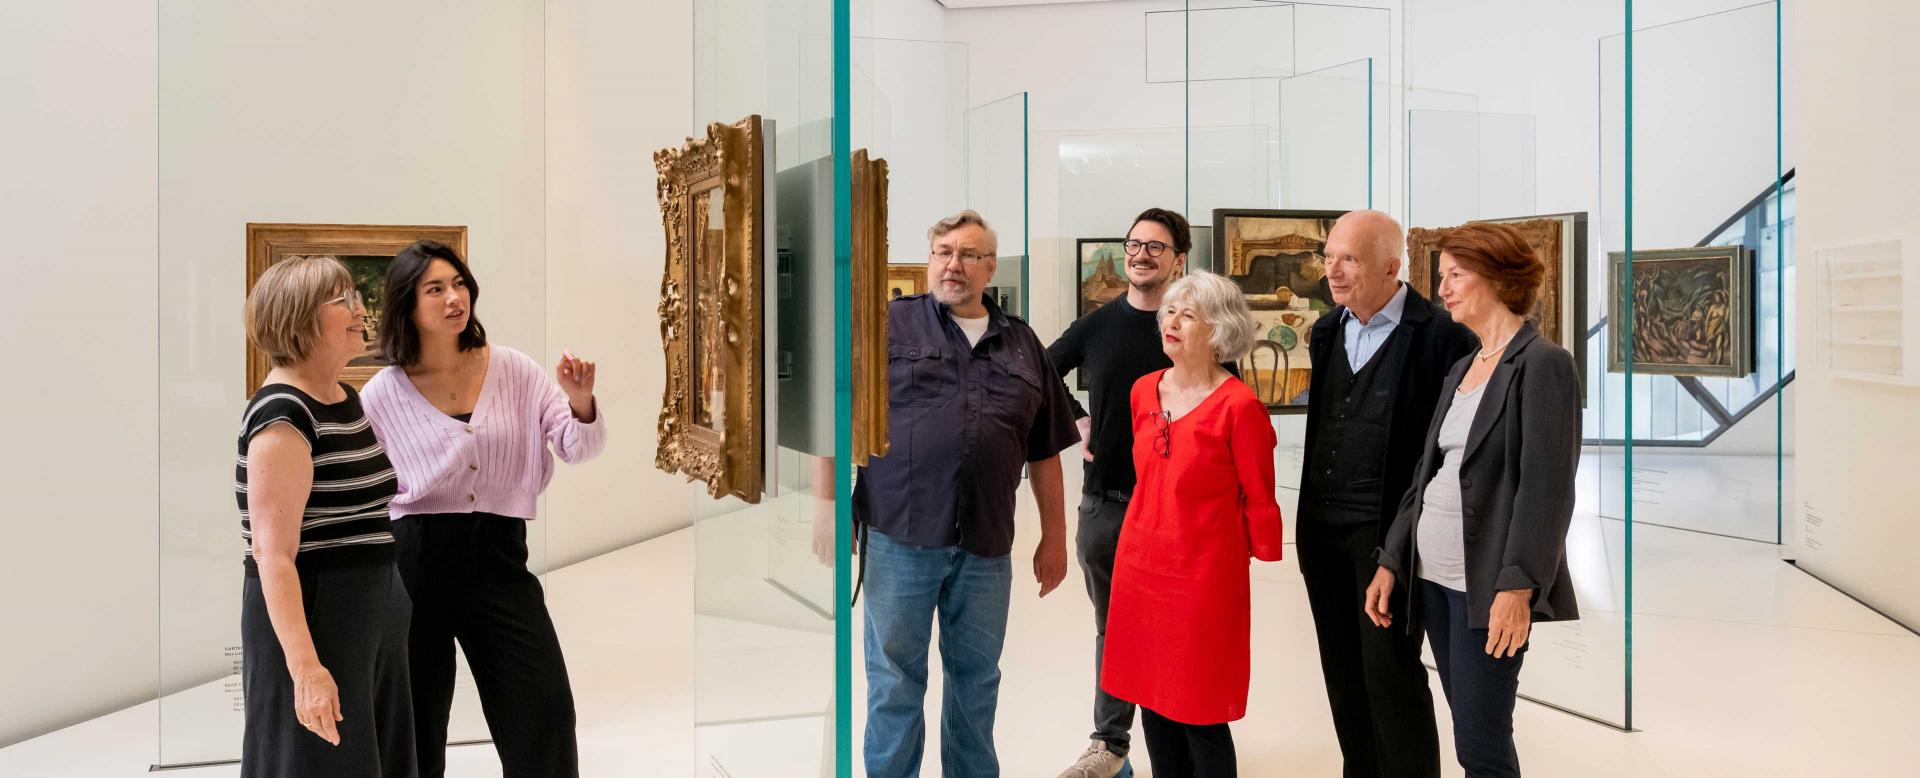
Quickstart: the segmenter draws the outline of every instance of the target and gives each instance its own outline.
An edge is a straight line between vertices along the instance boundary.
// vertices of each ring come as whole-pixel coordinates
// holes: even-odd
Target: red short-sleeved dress
[[[1164,370],[1139,378],[1131,392],[1137,483],[1117,545],[1100,683],[1106,692],[1182,723],[1201,725],[1229,722],[1244,717],[1250,668],[1250,558],[1279,561],[1283,545],[1280,513],[1276,503],[1273,455],[1276,437],[1264,405],[1244,382],[1229,378],[1193,410],[1166,425],[1168,442],[1161,442],[1162,409],[1158,389]]]

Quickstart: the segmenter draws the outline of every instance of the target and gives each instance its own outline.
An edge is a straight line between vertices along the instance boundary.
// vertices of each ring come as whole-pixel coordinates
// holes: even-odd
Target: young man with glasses
[[[1136,216],[1125,243],[1128,292],[1072,323],[1046,353],[1058,373],[1080,370],[1089,389],[1089,410],[1073,399],[1073,410],[1083,445],[1084,479],[1075,547],[1096,618],[1095,654],[1094,731],[1084,753],[1059,778],[1113,778],[1133,774],[1127,758],[1136,706],[1105,693],[1098,684],[1115,552],[1135,482],[1129,397],[1134,383],[1141,377],[1173,365],[1162,349],[1156,315],[1169,284],[1183,272],[1193,240],[1188,222],[1178,212],[1152,207]]]
[[[1030,326],[982,296],[995,271],[997,239],[977,213],[967,211],[939,222],[929,230],[928,294],[905,296],[888,304],[889,453],[860,470],[853,497],[854,520],[860,529],[868,710],[864,739],[866,774],[872,778],[904,778],[920,774],[926,728],[923,706],[932,623],[938,615],[944,688],[941,757],[944,775],[999,776],[993,730],[1011,587],[1015,502],[1024,464],[1039,511],[1042,535],[1032,566],[1043,597],[1067,574],[1064,499],[1059,454],[1076,440],[1069,397]]]

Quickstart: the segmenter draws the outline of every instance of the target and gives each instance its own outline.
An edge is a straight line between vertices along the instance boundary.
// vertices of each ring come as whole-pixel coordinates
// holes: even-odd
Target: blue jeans
[[[1453,719],[1456,756],[1468,778],[1518,778],[1521,774],[1514,742],[1512,721],[1517,695],[1518,678],[1527,647],[1513,657],[1494,658],[1484,651],[1490,630],[1469,628],[1467,595],[1426,580],[1418,580],[1423,620]]]
[[[1001,675],[998,665],[1004,642],[1012,578],[1010,556],[985,558],[956,547],[918,548],[900,544],[874,530],[868,537],[864,594],[865,663],[868,683],[868,714],[864,740],[865,769],[869,778],[906,778],[919,775],[925,742],[924,696],[927,688],[927,662],[933,616],[939,614],[944,683],[941,721],[943,775],[992,778],[1000,774],[992,735]]]

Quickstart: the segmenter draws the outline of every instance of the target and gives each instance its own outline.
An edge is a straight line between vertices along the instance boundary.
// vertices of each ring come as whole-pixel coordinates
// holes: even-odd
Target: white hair
[[[1195,271],[1175,281],[1167,291],[1156,319],[1161,323],[1176,305],[1185,304],[1194,308],[1213,329],[1211,344],[1215,358],[1221,362],[1237,362],[1251,350],[1258,325],[1239,286],[1222,276],[1204,271]]]

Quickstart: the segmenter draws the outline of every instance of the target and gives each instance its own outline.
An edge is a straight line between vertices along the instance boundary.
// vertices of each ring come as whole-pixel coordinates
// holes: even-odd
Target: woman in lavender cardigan
[[[555,370],[557,383],[531,358],[506,347],[490,345],[474,311],[479,286],[458,254],[440,242],[420,241],[398,253],[389,267],[378,343],[389,366],[376,375],[363,390],[365,409],[399,476],[399,493],[390,504],[399,570],[414,604],[409,646],[420,775],[442,776],[455,671],[454,642],[466,655],[506,778],[578,776],[575,710],[561,649],[537,579],[527,568],[526,524],[535,517],[537,499],[552,477],[554,455],[571,464],[595,457],[604,447],[605,427],[594,398],[595,365],[566,353]]]

